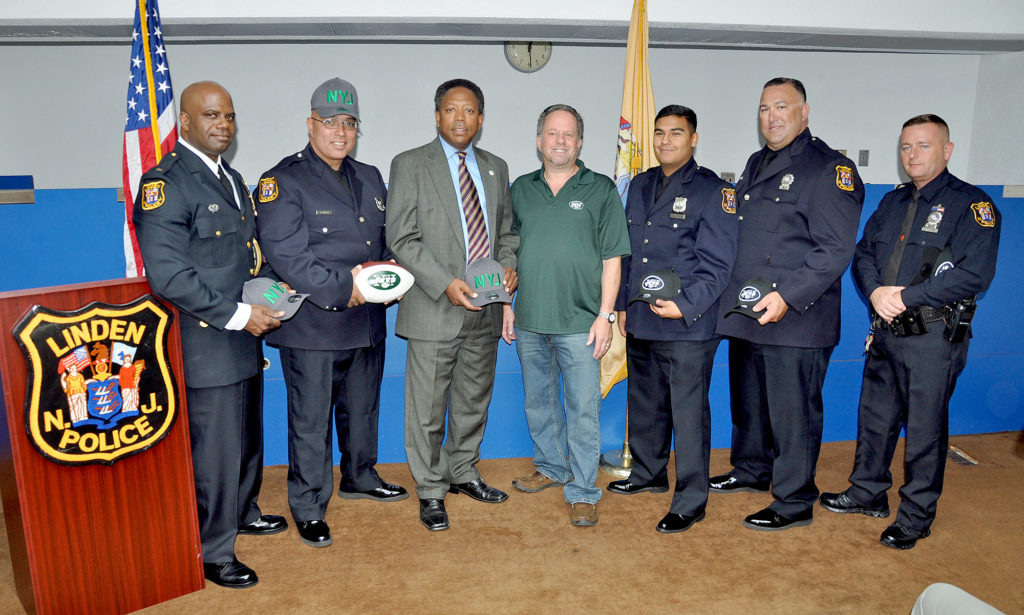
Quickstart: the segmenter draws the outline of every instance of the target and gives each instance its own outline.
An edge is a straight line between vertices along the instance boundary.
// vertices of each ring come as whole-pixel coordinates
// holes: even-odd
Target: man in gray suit
[[[420,502],[420,521],[431,531],[450,527],[443,500],[447,492],[464,493],[481,502],[496,503],[506,500],[508,494],[487,485],[476,469],[492,391],[499,336],[505,326],[511,329],[511,307],[496,303],[474,308],[469,299],[477,296],[464,280],[469,262],[477,258],[492,258],[504,266],[504,285],[510,293],[515,290],[517,237],[511,231],[512,220],[507,165],[503,160],[472,145],[483,122],[484,97],[479,87],[466,79],[453,79],[438,86],[434,100],[439,139],[396,156],[392,163],[386,219],[386,240],[397,261],[413,273],[417,282],[400,302],[395,333],[408,341],[405,398],[405,438],[408,461]],[[444,436],[447,410],[447,442]]]

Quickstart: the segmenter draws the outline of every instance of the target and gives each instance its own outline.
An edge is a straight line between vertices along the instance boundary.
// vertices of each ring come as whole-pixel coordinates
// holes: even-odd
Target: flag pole
[[[624,206],[627,200],[629,184],[633,177],[654,165],[653,146],[654,99],[648,63],[648,29],[647,0],[634,0],[628,33],[623,93],[618,135],[615,174],[614,179]],[[601,362],[601,383],[602,397],[606,397],[614,385],[627,377],[625,341],[617,326],[613,326],[613,339],[610,349]],[[629,410],[627,402],[625,416],[626,421],[624,440],[621,451],[614,449],[601,455],[599,467],[602,471],[617,477],[626,477],[630,474],[633,462],[629,446]]]

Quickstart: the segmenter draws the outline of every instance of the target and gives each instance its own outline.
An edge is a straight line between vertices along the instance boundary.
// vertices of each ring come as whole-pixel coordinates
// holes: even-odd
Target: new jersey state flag
[[[619,125],[614,179],[624,207],[626,203],[630,181],[634,176],[656,164],[653,148],[653,135],[655,114],[655,105],[648,61],[648,27],[647,0],[634,0],[628,36],[622,103]],[[618,326],[613,326],[613,340],[610,348],[601,361],[601,395],[606,397],[614,385],[627,377],[625,340],[618,330]]]

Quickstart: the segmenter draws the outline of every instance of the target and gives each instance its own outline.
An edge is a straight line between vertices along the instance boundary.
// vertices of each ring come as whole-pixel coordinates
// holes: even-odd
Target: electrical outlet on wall
[[[869,162],[869,150],[859,150],[859,154],[858,165],[860,167],[864,167],[868,166]]]
[[[735,183],[735,172],[723,172],[719,175],[723,180],[731,183]]]

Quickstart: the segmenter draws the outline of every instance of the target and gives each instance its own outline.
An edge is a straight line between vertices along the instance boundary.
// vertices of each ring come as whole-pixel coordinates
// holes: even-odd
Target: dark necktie
[[[222,168],[223,167],[218,166],[217,176],[219,180],[228,192],[228,193],[233,195],[233,191],[229,180],[226,176]]]
[[[660,199],[666,188],[670,180],[670,176],[666,175],[662,172],[660,183],[654,199],[655,203]]]
[[[349,180],[345,171],[344,166],[342,166],[337,173],[342,189],[346,196],[350,201],[354,201],[352,190]]]
[[[754,180],[759,179],[764,171],[775,158],[777,155],[777,151],[769,149],[766,153],[761,162],[757,172],[755,175]]]
[[[465,160],[466,152],[459,150],[459,168],[460,195],[467,228],[468,240],[468,257],[467,264],[472,262],[479,258],[487,258],[490,252],[487,231],[477,190],[468,171]]]
[[[229,179],[224,172],[222,167],[218,166],[217,176],[221,183],[224,187],[229,195],[232,202],[238,207],[237,201],[235,203],[235,198],[231,183]]]
[[[918,201],[920,197],[920,192],[915,188],[911,192],[912,200],[908,205],[901,227],[899,236],[887,264],[883,277],[883,285],[890,286],[894,285],[897,279],[902,258],[906,245],[906,240],[909,234],[915,218],[918,207]]]

